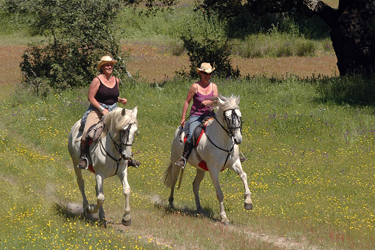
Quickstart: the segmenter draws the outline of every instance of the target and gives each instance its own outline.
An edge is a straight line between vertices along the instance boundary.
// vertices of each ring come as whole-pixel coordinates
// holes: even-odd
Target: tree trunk
[[[333,9],[321,1],[307,0],[303,0],[302,5],[298,6],[300,10],[306,11],[320,16],[331,28],[331,40],[338,60],[337,65],[341,76],[364,71],[369,72],[374,70],[375,62],[375,0],[340,0],[338,9]]]

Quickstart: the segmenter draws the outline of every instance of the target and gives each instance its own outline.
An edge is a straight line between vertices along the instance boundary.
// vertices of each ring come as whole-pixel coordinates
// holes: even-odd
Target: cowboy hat
[[[201,64],[200,68],[197,68],[197,73],[202,72],[204,72],[210,74],[216,69],[213,67],[212,67],[210,63],[205,63],[205,62]]]
[[[115,60],[110,56],[103,56],[100,60],[99,64],[98,64],[97,68],[100,69],[102,65],[109,63],[112,63],[112,65],[116,64],[118,62]]]

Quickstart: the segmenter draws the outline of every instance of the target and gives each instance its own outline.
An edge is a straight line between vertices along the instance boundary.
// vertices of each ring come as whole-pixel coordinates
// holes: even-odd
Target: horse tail
[[[177,189],[179,189],[181,185],[182,180],[184,172],[184,168],[183,170],[182,168],[179,180]]]
[[[176,182],[179,174],[180,176],[179,181],[177,189],[179,189],[182,181],[184,170],[185,169],[180,170],[180,167],[174,169],[178,171],[179,172],[175,172],[173,177],[172,172],[172,170],[174,167],[171,161],[166,171],[164,173],[164,183],[168,188],[172,188],[172,187]]]
[[[172,162],[170,162],[168,167],[164,173],[164,183],[168,188],[172,188],[173,183],[172,178],[172,169],[173,167]]]

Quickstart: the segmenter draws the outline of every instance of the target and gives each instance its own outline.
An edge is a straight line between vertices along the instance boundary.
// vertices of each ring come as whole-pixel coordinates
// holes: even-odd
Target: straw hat
[[[213,67],[212,67],[210,63],[205,63],[205,62],[201,64],[200,68],[197,68],[197,73],[202,72],[204,72],[210,74],[216,69]]]
[[[100,69],[102,65],[109,63],[112,63],[112,65],[116,64],[118,62],[115,60],[110,56],[103,56],[100,60],[99,64],[98,64],[97,68]]]

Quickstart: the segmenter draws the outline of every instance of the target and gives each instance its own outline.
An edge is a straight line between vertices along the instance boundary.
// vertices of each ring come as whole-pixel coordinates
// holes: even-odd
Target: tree
[[[253,15],[261,15],[267,13],[271,13],[286,12],[295,9],[299,12],[303,13],[308,17],[315,15],[321,17],[331,30],[331,39],[338,60],[337,65],[341,75],[345,75],[364,71],[368,72],[373,71],[375,64],[375,0],[340,0],[339,5],[337,9],[331,7],[322,1],[316,0],[279,0],[275,1],[265,0],[248,0],[244,1],[236,0],[203,0],[203,4],[199,6],[208,10],[206,11],[217,11],[222,18],[230,18],[245,13]]]

